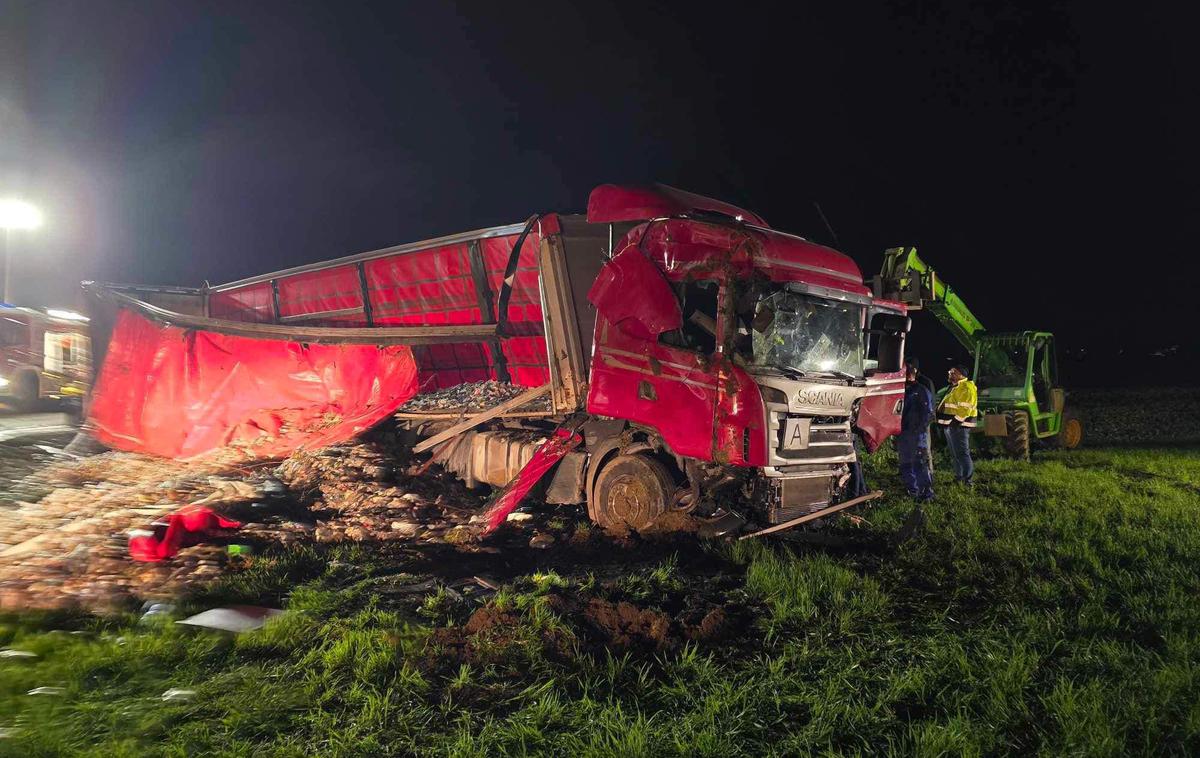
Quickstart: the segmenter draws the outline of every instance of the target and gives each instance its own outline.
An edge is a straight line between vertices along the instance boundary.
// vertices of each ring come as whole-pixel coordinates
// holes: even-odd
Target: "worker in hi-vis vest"
[[[939,405],[937,411],[937,422],[945,428],[945,436],[953,463],[956,480],[968,486],[973,486],[973,462],[971,457],[969,437],[970,431],[976,424],[977,416],[977,392],[975,384],[967,378],[965,366],[956,365],[949,370],[948,375],[951,387]]]

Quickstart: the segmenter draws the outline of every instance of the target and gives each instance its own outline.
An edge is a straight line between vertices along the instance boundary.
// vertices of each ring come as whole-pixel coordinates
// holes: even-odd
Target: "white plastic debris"
[[[38,654],[28,651],[13,649],[0,650],[0,658],[37,658]]]
[[[533,520],[533,515],[527,512],[515,511],[507,515],[506,521],[513,522],[523,522]]]
[[[174,604],[161,603],[148,603],[145,611],[140,619],[141,622],[154,621],[163,619],[167,617],[174,611]]]
[[[185,701],[190,699],[197,694],[194,690],[172,688],[167,690],[162,694],[161,699],[166,702],[177,701]]]
[[[254,606],[243,606],[239,605],[208,610],[176,622],[178,624],[208,628],[237,633],[260,629],[269,619],[282,614],[283,610]]]
[[[44,686],[31,689],[27,694],[31,696],[47,695],[54,696],[62,696],[66,691],[64,687]]]

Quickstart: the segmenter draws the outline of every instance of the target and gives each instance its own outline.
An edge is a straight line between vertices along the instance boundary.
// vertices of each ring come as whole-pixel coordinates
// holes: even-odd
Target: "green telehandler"
[[[872,282],[875,296],[905,303],[911,309],[929,310],[972,355],[974,364],[973,377],[978,389],[978,404],[985,436],[1002,437],[1004,450],[1012,457],[1027,459],[1033,439],[1067,448],[1076,448],[1082,442],[1083,428],[1080,418],[1066,407],[1064,390],[1059,384],[1054,338],[1050,332],[1028,331],[1008,333],[988,333],[956,292],[939,278],[936,272],[918,257],[916,247],[900,247],[886,250],[882,269]]]

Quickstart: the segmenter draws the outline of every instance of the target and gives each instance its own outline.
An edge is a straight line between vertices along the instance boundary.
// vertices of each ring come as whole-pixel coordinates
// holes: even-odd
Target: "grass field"
[[[850,544],[828,547],[761,541],[697,546],[691,541],[568,552],[541,552],[503,573],[501,556],[474,557],[496,562],[506,584],[482,613],[445,590],[421,596],[390,594],[380,588],[423,577],[418,561],[347,546],[322,555],[306,549],[260,561],[188,607],[207,608],[216,602],[282,603],[290,612],[261,631],[234,637],[126,618],[10,617],[0,627],[0,643],[39,654],[39,659],[0,659],[0,751],[13,755],[376,755],[449,754],[670,755],[871,754],[970,755],[1008,753],[1060,755],[1188,754],[1200,749],[1200,450],[1103,450],[1045,453],[1029,465],[1000,460],[981,462],[975,492],[954,489],[941,474],[925,533],[896,548],[890,539],[912,506],[901,498],[888,498],[856,526],[842,522],[835,531]],[[628,626],[623,645],[599,645],[588,612],[621,607],[645,612],[645,626]],[[655,620],[682,617],[693,602],[732,616],[725,635],[691,636]],[[872,482],[896,490],[891,461],[883,454],[868,463]],[[164,703],[159,696],[170,687],[198,690],[191,700]],[[61,696],[25,695],[39,685],[64,687]]]

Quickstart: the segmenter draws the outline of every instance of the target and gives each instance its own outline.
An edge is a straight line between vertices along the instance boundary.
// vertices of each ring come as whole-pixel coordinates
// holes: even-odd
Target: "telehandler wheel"
[[[653,458],[643,455],[619,455],[606,464],[598,476],[594,490],[595,502],[591,510],[594,519],[602,528],[619,532],[644,529],[667,510],[676,486],[665,466]]]
[[[17,376],[12,397],[14,406],[21,412],[32,412],[37,410],[39,402],[39,379],[36,373],[25,371]]]
[[[1078,415],[1071,411],[1064,410],[1059,434],[1056,439],[1057,444],[1064,449],[1075,449],[1081,444],[1083,437],[1083,425]]]
[[[1026,411],[1017,411],[1010,411],[1005,414],[1006,419],[1007,435],[1004,439],[1004,446],[1006,454],[1010,457],[1022,460],[1029,460],[1030,438],[1029,417]]]

